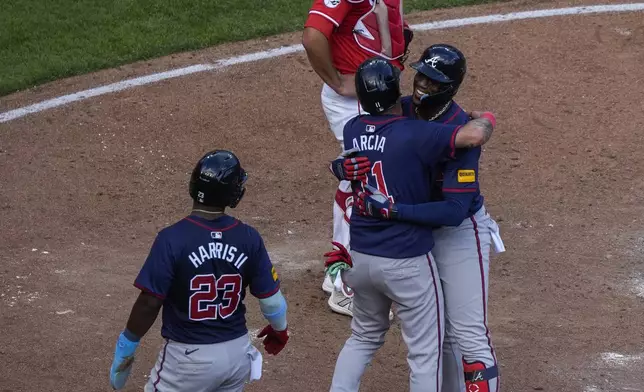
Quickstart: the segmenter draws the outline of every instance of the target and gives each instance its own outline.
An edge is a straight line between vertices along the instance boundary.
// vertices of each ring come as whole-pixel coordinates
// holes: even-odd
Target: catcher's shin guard
[[[488,368],[481,362],[468,363],[463,359],[466,392],[497,392],[490,390],[490,381],[498,377],[498,367],[495,365]]]

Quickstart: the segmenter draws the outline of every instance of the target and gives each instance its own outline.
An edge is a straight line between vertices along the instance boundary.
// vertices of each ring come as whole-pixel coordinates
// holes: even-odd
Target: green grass
[[[202,48],[226,42],[301,30],[312,0],[3,0],[0,9],[0,96],[49,81],[177,52]],[[494,0],[404,0],[405,12],[435,8],[489,2]]]

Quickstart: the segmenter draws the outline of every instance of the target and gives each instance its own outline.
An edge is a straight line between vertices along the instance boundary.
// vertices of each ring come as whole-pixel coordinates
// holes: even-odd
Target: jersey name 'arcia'
[[[384,150],[386,141],[386,137],[378,135],[360,135],[360,138],[353,138],[352,143],[354,148],[357,148],[361,151],[378,151],[384,154]]]

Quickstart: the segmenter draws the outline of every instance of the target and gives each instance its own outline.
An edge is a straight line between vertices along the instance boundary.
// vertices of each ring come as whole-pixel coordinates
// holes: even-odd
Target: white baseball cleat
[[[353,310],[353,293],[351,289],[343,283],[342,285],[342,289],[338,290],[331,286],[331,294],[328,300],[328,305],[330,306],[331,310],[337,313],[353,317],[352,308]]]
[[[333,283],[329,274],[325,274],[325,277],[322,286],[322,290],[328,294],[332,294],[334,287]]]

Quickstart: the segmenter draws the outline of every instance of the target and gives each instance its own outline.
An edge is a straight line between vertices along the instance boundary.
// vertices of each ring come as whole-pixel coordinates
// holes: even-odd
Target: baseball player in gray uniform
[[[505,250],[497,225],[485,209],[479,186],[479,162],[481,147],[457,151],[456,157],[443,161],[432,173],[432,202],[422,205],[405,205],[391,202],[374,190],[373,195],[362,193],[356,204],[362,215],[417,223],[434,227],[433,234],[435,245],[432,251],[441,281],[445,303],[446,331],[443,349],[443,383],[442,392],[498,392],[500,387],[498,365],[487,322],[488,284],[490,252],[493,245],[497,253]],[[413,95],[402,98],[403,113],[406,117],[422,119],[442,124],[459,125],[469,122],[469,116],[452,100],[464,78],[466,71],[466,61],[462,52],[453,46],[444,44],[436,44],[427,48],[418,61],[409,65],[416,70]],[[368,162],[360,161],[361,166],[368,166]]]
[[[388,312],[393,301],[401,322],[403,338],[408,348],[408,362],[410,366],[410,391],[439,392],[442,379],[441,350],[444,333],[442,291],[435,263],[431,254],[433,244],[431,227],[401,220],[376,218],[353,213],[351,217],[350,254],[338,243],[338,259],[350,267],[339,273],[344,283],[354,290],[353,304],[352,335],[346,342],[338,358],[330,390],[334,392],[358,391],[362,374],[375,353],[384,342],[384,337],[389,328]],[[358,149],[356,161],[366,157],[370,163],[369,173],[360,181],[352,181],[353,192],[362,200],[361,195],[369,190],[378,191],[384,200],[405,204],[421,204],[430,202],[431,172],[441,159],[453,155],[456,147],[474,147],[484,144],[492,134],[494,116],[490,113],[472,113],[473,120],[464,125],[446,125],[402,117],[399,83],[399,73],[387,60],[375,58],[362,63],[356,75],[356,89],[360,103],[369,114],[356,117],[348,122],[344,130],[344,150]],[[333,271],[334,265],[327,264],[328,269]]]

